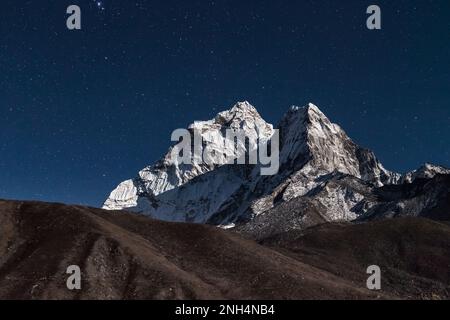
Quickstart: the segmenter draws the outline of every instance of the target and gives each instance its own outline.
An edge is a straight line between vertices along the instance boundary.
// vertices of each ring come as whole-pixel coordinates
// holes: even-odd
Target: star
[[[93,1],[97,7],[99,9],[103,11],[104,9],[105,11],[105,7],[102,1],[97,0],[93,0]]]

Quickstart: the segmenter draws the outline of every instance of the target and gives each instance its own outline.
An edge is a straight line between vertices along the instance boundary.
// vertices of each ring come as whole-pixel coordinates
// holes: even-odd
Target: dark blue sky
[[[255,105],[266,120],[276,124],[289,106],[314,102],[335,122],[339,123],[357,143],[373,149],[388,169],[404,172],[429,162],[450,166],[450,1],[426,0],[367,1],[363,0],[229,1],[156,1],[102,0],[103,11],[91,0],[25,1],[2,0],[0,17],[0,198],[33,199],[100,206],[109,193],[120,181],[135,176],[137,171],[157,160],[169,148],[172,129],[185,127],[194,120],[206,120],[240,100],[248,100]],[[366,8],[375,2],[382,9],[382,31],[369,31],[366,27]],[[82,12],[82,31],[69,31],[66,27],[66,8],[71,4],[80,5]]]

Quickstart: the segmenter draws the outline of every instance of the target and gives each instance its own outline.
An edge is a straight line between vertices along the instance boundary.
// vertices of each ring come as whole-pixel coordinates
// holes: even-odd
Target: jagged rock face
[[[171,159],[171,149],[161,161],[141,171],[137,178],[123,182],[114,190],[104,204],[105,209],[124,209],[131,210],[160,219],[171,221],[205,223],[224,226],[252,222],[248,228],[266,228],[267,221],[279,221],[278,225],[287,224],[281,229],[298,228],[313,225],[321,221],[349,221],[379,213],[385,202],[379,200],[378,188],[387,185],[413,182],[419,178],[431,178],[437,174],[450,173],[446,168],[429,165],[403,176],[386,170],[371,151],[355,144],[338,125],[333,123],[313,103],[303,107],[293,107],[287,112],[278,125],[280,136],[280,168],[277,174],[272,176],[260,176],[259,165],[228,165],[219,163],[213,166],[200,161],[191,165],[180,164]],[[196,122],[190,126],[188,130],[197,130],[205,140],[213,132],[223,132],[227,129],[243,129],[247,136],[264,141],[270,139],[274,132],[273,126],[264,121],[253,106],[243,101],[227,111],[219,113],[213,120]],[[281,220],[283,210],[289,210],[285,221]],[[306,209],[298,212],[293,207]],[[213,147],[221,150],[219,145]]]
[[[320,224],[337,221],[354,221],[363,222],[388,218],[411,217],[421,217],[441,221],[450,221],[450,175],[444,175],[438,174],[432,178],[426,179],[417,179],[411,183],[386,185],[381,187],[376,187],[369,183],[349,175],[336,173],[322,179],[322,183],[304,196],[281,202],[272,208],[243,224],[239,225],[234,229],[238,232],[260,239],[271,237],[281,233],[293,230],[302,230]]]
[[[372,184],[350,175],[337,172],[317,177],[310,183],[311,189],[302,196],[292,197],[288,200],[283,200],[275,199],[273,206],[262,213],[256,215],[244,224],[240,225],[238,229],[246,233],[266,237],[274,235],[280,232],[298,229],[304,229],[321,223],[337,221],[353,221],[362,215],[377,203],[377,198],[373,191],[377,188]],[[281,197],[282,193],[277,196]]]
[[[302,108],[292,108],[281,122],[280,129],[283,133],[281,157],[281,162],[291,167],[295,166],[295,162],[301,162],[306,156],[309,161],[309,170],[312,168],[328,173],[336,171],[354,176],[373,183],[377,185],[381,185],[393,181],[398,175],[387,171],[376,158],[374,154],[369,150],[362,148],[355,144],[337,124],[332,123],[314,104],[310,104],[306,107]],[[298,135],[298,128],[302,129],[301,136]]]
[[[288,201],[295,198],[303,196],[323,183],[323,178],[334,172],[340,172],[363,180],[377,186],[395,182],[400,179],[400,175],[386,170],[371,151],[360,147],[354,143],[338,125],[332,123],[313,103],[301,108],[295,107],[291,108],[281,121],[279,126],[281,151],[280,152],[280,171],[277,177],[261,178],[255,188],[260,197],[251,206],[252,215],[259,215],[276,205],[276,200]],[[347,216],[347,220],[355,215],[347,209],[346,214],[334,213],[330,207],[330,214],[339,217]]]

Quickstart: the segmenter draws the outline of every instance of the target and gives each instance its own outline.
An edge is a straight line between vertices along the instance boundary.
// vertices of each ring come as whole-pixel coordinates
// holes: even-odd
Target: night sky
[[[0,17],[0,198],[52,201],[100,206],[111,190],[121,181],[135,176],[139,170],[160,158],[170,146],[170,133],[177,128],[183,128],[195,120],[206,120],[238,101],[249,100],[267,121],[276,124],[290,106],[314,102],[333,121],[339,123],[356,142],[373,150],[388,169],[401,172],[412,170],[427,162],[450,166],[450,1],[413,0],[379,1],[352,0],[238,1],[156,1],[104,0],[99,3],[88,0],[28,1],[2,0]],[[81,7],[82,13],[82,31],[69,31],[66,26],[66,8],[73,3]],[[380,5],[382,12],[382,30],[369,31],[366,27],[366,8],[372,4]]]

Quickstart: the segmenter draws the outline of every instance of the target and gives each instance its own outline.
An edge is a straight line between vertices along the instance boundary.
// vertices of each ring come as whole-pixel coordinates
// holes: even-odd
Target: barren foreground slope
[[[167,223],[124,212],[114,212],[91,208],[34,202],[0,201],[0,299],[364,299],[387,298],[445,298],[449,296],[450,228],[447,224],[422,220],[389,220],[385,228],[380,221],[363,225],[329,225],[307,230],[305,234],[287,233],[257,242],[235,233],[204,225]],[[373,292],[365,289],[365,267],[369,263],[389,267],[386,277],[387,285],[384,291]],[[79,265],[82,271],[82,290],[69,291],[66,287],[66,270],[69,265]]]

